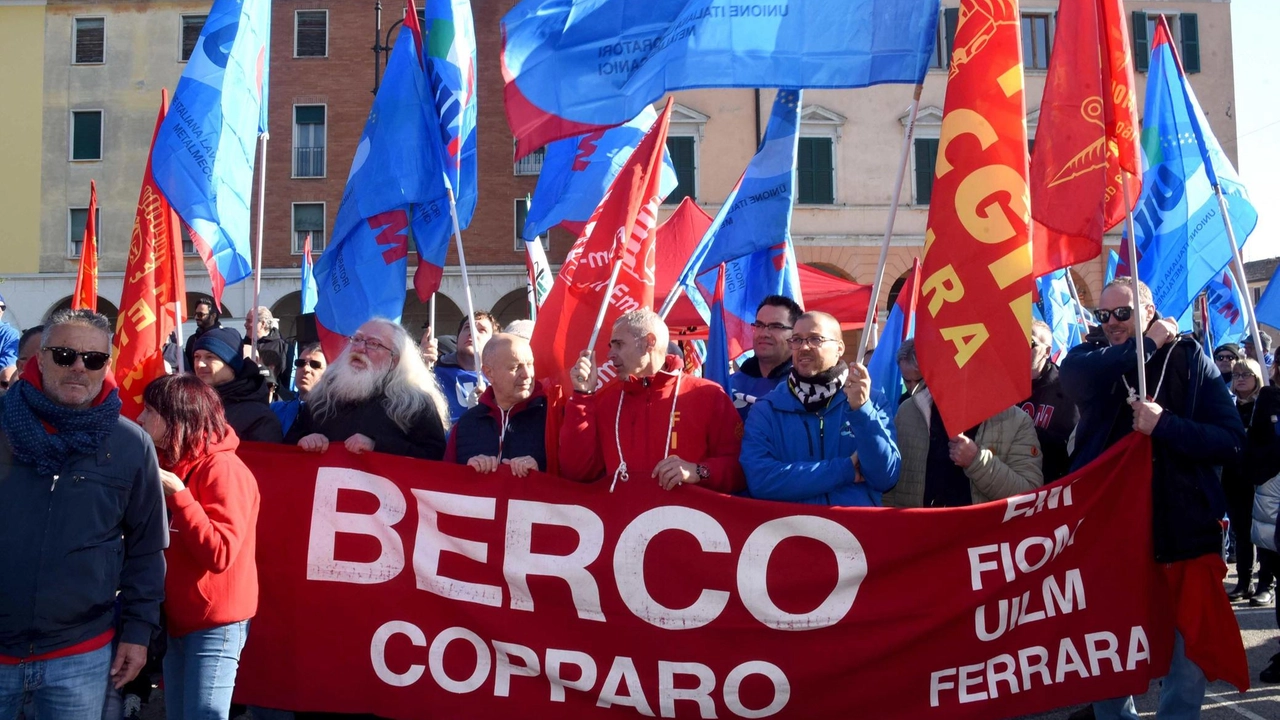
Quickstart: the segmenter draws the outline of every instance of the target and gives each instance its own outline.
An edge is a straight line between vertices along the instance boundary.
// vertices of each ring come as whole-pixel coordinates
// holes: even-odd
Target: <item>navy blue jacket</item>
[[[789,357],[766,377],[762,376],[758,360],[753,357],[745,361],[738,372],[731,375],[729,379],[730,396],[741,418],[745,422],[749,411],[757,400],[770,392],[785,381],[792,369],[792,362]]]
[[[165,568],[163,553],[169,539],[156,455],[151,439],[134,423],[120,418],[112,434],[101,444],[95,455],[72,455],[56,478],[38,475],[34,466],[17,463],[6,435],[0,429],[0,655],[21,658],[49,653],[99,636],[113,627],[117,590],[121,606],[119,641],[147,645],[153,632],[158,632]]]
[[[899,478],[901,459],[890,417],[872,399],[856,410],[851,408],[844,392],[838,392],[821,412],[808,412],[784,382],[755,403],[747,419],[740,459],[750,494],[754,498],[836,506],[881,506],[881,495],[895,486]],[[865,482],[855,482],[855,469],[850,457],[857,452]]]
[[[530,398],[515,405],[505,413],[497,406],[492,386],[486,389],[476,406],[468,409],[453,427],[449,437],[444,461],[465,464],[473,457],[484,455],[507,459],[529,456],[536,460],[540,471],[546,471],[546,437],[547,399],[541,387],[536,385]]]
[[[1184,338],[1157,351],[1153,341],[1145,337],[1147,390],[1164,410],[1153,432],[1153,536],[1156,561],[1175,562],[1221,551],[1221,520],[1227,508],[1220,477],[1221,465],[1237,462],[1245,442],[1245,431],[1217,368],[1192,339]],[[1107,447],[1132,431],[1132,413],[1127,403],[1128,391],[1124,380],[1136,388],[1136,345],[1132,339],[1115,347],[1095,341],[1073,347],[1061,364],[1060,375],[1063,387],[1080,410],[1072,470],[1079,469],[1099,456]]]

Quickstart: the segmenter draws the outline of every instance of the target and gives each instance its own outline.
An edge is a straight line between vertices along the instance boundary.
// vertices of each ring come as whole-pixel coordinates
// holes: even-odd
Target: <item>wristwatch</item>
[[[700,480],[705,480],[709,478],[709,470],[705,465],[698,464],[695,468],[695,472],[697,476]]]

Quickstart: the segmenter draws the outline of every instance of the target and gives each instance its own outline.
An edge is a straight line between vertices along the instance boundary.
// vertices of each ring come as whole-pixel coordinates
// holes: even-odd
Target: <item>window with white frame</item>
[[[73,19],[73,64],[102,64],[105,60],[105,17],[78,17]]]
[[[836,187],[836,152],[847,118],[833,111],[818,105],[804,105],[800,112],[800,135],[797,148],[796,202],[800,204],[819,205],[831,205],[835,203]]]
[[[103,119],[103,110],[75,110],[71,112],[70,133],[70,161],[98,161],[102,159]]]
[[[676,174],[678,185],[665,199],[664,204],[671,205],[679,204],[686,197],[696,201],[698,196],[699,145],[709,116],[676,102],[672,107],[667,140],[667,150]]]
[[[1054,15],[1050,12],[1024,12],[1021,16],[1021,30],[1024,68],[1042,70],[1047,69],[1050,56],[1054,29],[1053,25]]]
[[[292,208],[293,231],[292,254],[302,254],[306,238],[309,234],[312,242],[311,246],[313,254],[317,254],[323,251],[326,243],[325,226],[325,202],[316,203],[293,203]]]
[[[514,250],[521,253],[525,252],[525,241],[523,237],[523,230],[527,221],[529,209],[529,198],[514,198]],[[545,251],[550,251],[549,232],[538,237]]]
[[[69,208],[68,217],[67,255],[72,258],[77,258],[81,255],[85,229],[88,218],[88,207]],[[102,231],[100,219],[101,215],[100,206],[95,213],[95,226],[99,241],[96,248],[100,256]]]
[[[295,14],[295,30],[294,57],[327,57],[328,31],[328,10],[297,10]]]
[[[1163,16],[1168,24],[1172,43],[1178,48],[1184,71],[1189,74],[1201,72],[1198,14],[1174,11],[1170,12],[1151,12],[1137,10],[1132,12],[1132,26],[1131,30],[1135,68],[1139,71],[1147,71],[1149,63],[1151,46],[1154,42],[1159,19]]]
[[[326,105],[294,105],[294,155],[293,178],[323,178],[326,174]]]
[[[180,16],[181,25],[180,30],[180,62],[187,62],[193,52],[208,16],[204,14],[196,15],[184,14]]]

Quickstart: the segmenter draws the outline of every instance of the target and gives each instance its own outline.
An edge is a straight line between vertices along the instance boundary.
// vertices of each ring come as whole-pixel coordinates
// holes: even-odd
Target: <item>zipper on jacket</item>
[[[51,487],[50,491],[51,493],[56,489],[56,484],[60,477],[60,474],[54,474],[52,477]]]

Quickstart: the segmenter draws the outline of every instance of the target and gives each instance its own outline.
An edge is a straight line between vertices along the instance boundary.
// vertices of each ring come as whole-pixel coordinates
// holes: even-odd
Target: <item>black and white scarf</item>
[[[799,375],[798,370],[793,367],[787,381],[789,390],[805,408],[809,412],[819,411],[826,407],[834,396],[842,391],[850,370],[845,362],[841,362],[835,366],[808,378]]]

